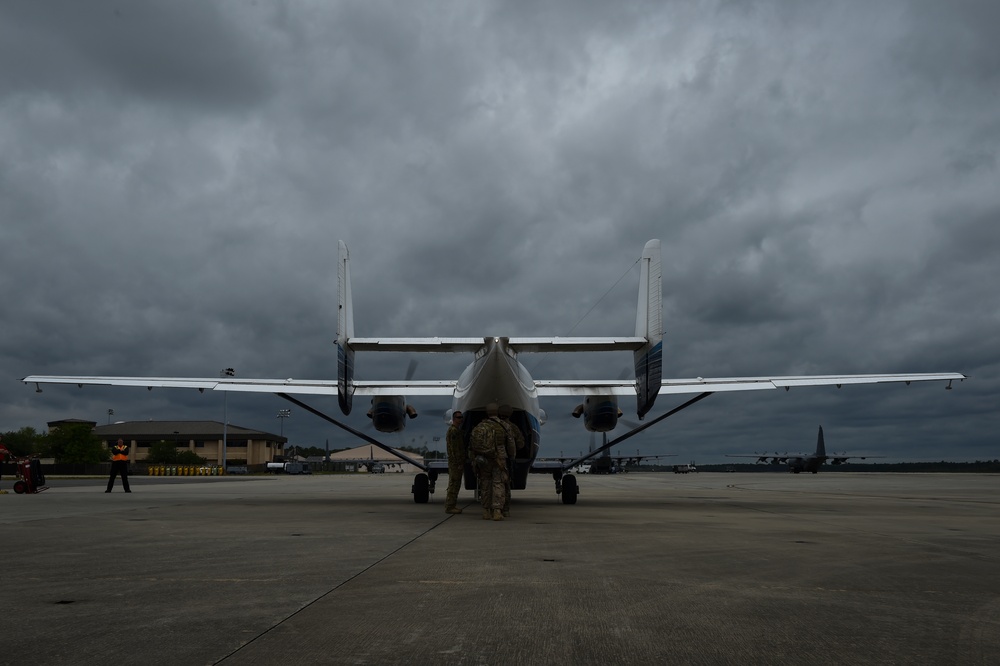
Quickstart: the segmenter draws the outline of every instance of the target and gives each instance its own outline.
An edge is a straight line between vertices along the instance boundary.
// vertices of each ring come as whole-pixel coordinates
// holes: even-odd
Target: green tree
[[[194,452],[188,449],[184,449],[177,451],[177,464],[184,465],[201,465],[207,462],[206,458],[199,456]]]
[[[177,451],[175,443],[163,440],[158,441],[149,445],[145,461],[151,464],[177,464]]]
[[[159,440],[161,441],[150,444],[145,461],[152,464],[189,465],[198,465],[206,463],[206,459],[200,456],[186,448],[179,449],[176,443],[171,441]]]
[[[45,437],[45,444],[49,454],[61,463],[92,464],[108,460],[110,454],[108,450],[103,447],[101,441],[94,435],[90,426],[84,425],[63,425],[50,431]]]
[[[20,457],[29,455],[39,453],[40,444],[44,441],[44,436],[30,427],[24,427],[17,431],[10,431],[2,433],[2,441],[4,446],[10,451],[12,455]]]

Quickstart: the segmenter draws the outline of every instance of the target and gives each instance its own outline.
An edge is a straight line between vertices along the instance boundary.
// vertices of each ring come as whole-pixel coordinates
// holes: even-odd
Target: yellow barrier
[[[191,466],[161,465],[152,465],[147,467],[147,476],[218,476],[225,475],[225,469],[218,465]]]

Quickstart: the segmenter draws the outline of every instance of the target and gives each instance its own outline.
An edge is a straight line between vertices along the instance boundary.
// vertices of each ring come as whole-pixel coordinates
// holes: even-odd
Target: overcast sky
[[[677,453],[679,461],[718,462],[723,453],[812,450],[820,423],[829,449],[921,460],[1000,458],[1000,185],[1000,5],[989,0],[856,3],[776,2],[143,2],[5,0],[0,6],[0,278],[5,328],[0,340],[0,432],[66,418],[109,420],[223,420],[223,397],[194,391],[50,386],[39,394],[18,380],[28,374],[213,376],[230,366],[242,377],[335,378],[337,240],[350,247],[358,336],[602,335],[634,333],[638,257],[648,238],[663,242],[664,377],[956,371],[971,377],[949,392],[939,383],[716,395],[622,445],[622,452]],[[535,378],[617,378],[632,358],[627,354],[521,356]],[[586,449],[590,435],[570,415],[574,400],[550,400],[542,455]],[[445,398],[411,399],[422,415],[386,443],[443,447]],[[243,427],[279,432],[278,411],[291,406],[276,397],[231,394],[228,420]],[[282,428],[293,444],[353,446],[341,431],[295,407]],[[407,355],[358,354],[358,378],[399,378],[411,359]],[[454,378],[470,358],[419,356],[417,379]],[[661,395],[651,417],[684,401]],[[336,400],[311,402],[337,416]],[[364,426],[364,404],[346,422]]]

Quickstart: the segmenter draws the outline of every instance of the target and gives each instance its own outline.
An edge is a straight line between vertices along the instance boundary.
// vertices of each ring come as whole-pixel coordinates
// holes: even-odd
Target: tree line
[[[46,433],[39,433],[34,428],[28,427],[2,433],[4,446],[16,457],[36,456],[42,458],[52,458],[58,463],[83,464],[94,464],[110,460],[111,452],[93,432],[92,428],[84,423],[75,425],[63,425]],[[199,465],[205,463],[206,459],[187,449],[179,449],[174,442],[162,440],[150,444],[145,462],[155,464]]]

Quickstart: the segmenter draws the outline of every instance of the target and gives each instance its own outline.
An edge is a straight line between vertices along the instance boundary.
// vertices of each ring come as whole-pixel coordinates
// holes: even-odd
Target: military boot
[[[494,509],[492,512],[492,521],[503,521],[504,517],[501,509]]]
[[[444,507],[447,514],[462,514],[462,509],[454,505]]]
[[[491,520],[492,516],[492,511],[489,509],[484,508],[483,510],[482,517],[483,520]]]

